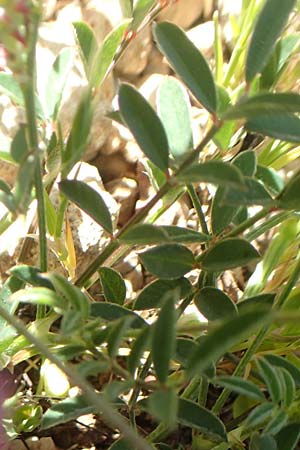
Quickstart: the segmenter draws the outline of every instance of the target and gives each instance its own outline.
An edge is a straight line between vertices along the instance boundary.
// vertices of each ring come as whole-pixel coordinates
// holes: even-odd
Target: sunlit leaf
[[[126,286],[124,281],[120,274],[115,270],[111,268],[107,267],[102,267],[98,270],[100,277],[100,279],[104,295],[107,301],[112,303],[116,303],[121,305],[124,303],[126,295]]]

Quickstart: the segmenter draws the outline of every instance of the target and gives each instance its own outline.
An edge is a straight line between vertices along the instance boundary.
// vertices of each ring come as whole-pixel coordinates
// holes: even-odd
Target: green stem
[[[300,252],[299,252],[296,258],[296,264],[291,275],[289,279],[276,300],[275,303],[274,307],[277,309],[281,308],[284,304],[289,295],[300,277]]]
[[[104,398],[100,396],[86,380],[85,378],[80,375],[74,366],[63,362],[55,355],[48,348],[41,340],[28,331],[28,330],[20,320],[10,315],[0,304],[0,315],[22,335],[38,349],[40,353],[44,355],[48,359],[67,375],[74,385],[78,386],[89,401],[102,416],[103,420],[107,422],[111,426],[118,429],[133,447],[142,450],[154,450],[143,438],[133,431],[126,421]]]
[[[268,206],[263,208],[258,212],[258,213],[251,217],[246,220],[239,225],[237,226],[231,231],[224,236],[224,238],[235,237],[237,236],[249,228],[256,223],[256,222],[265,217],[271,212],[272,208],[272,207]]]
[[[199,219],[200,224],[202,232],[205,234],[209,235],[209,231],[206,222],[205,218],[205,214],[203,212],[201,203],[199,198],[194,187],[194,186],[189,184],[188,186],[187,184],[187,190],[192,201],[195,210]]]

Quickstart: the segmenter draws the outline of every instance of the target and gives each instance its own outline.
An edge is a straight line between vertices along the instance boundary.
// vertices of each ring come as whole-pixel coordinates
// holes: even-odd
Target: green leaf
[[[279,194],[277,198],[279,202],[280,207],[284,209],[291,209],[300,210],[300,200],[299,196],[300,180],[300,173],[296,173],[288,182],[283,191]]]
[[[256,432],[252,436],[250,444],[249,450],[267,450],[265,449],[272,450],[278,450],[277,445],[275,440],[271,435],[267,434],[260,434]]]
[[[198,404],[186,399],[179,398],[178,411],[178,422],[183,425],[199,431],[205,435],[212,437],[215,441],[227,441],[227,437],[226,432],[224,425],[219,418],[218,418],[208,410]]]
[[[180,243],[193,243],[197,242],[199,243],[211,241],[211,237],[203,233],[196,231],[192,229],[176,226],[170,225],[164,225],[159,227],[167,234],[170,241]]]
[[[170,241],[168,234],[161,227],[150,224],[138,224],[131,227],[121,235],[120,241],[126,244],[136,245],[157,244]]]
[[[265,426],[264,432],[267,433],[274,435],[278,433],[284,426],[287,422],[288,421],[288,417],[287,413],[283,410],[279,410],[276,414],[270,421],[266,427]]]
[[[81,100],[73,120],[72,126],[65,149],[62,155],[63,168],[62,171],[62,178],[66,177],[73,166],[77,162],[82,158],[88,142],[92,119],[92,105],[91,90],[86,90]]]
[[[163,171],[167,170],[169,162],[169,146],[167,137],[161,121],[151,106],[137,90],[128,84],[122,84],[119,93],[119,102],[121,113],[125,121],[140,147],[148,158],[158,167]]]
[[[245,265],[258,260],[260,256],[256,249],[246,240],[238,238],[227,238],[229,239],[224,239],[218,242],[212,247],[199,257],[201,258],[200,262],[203,269],[209,271],[222,271],[227,269]]]
[[[190,102],[186,91],[183,87],[181,83],[172,77],[166,77],[160,86],[157,95],[157,104],[158,114],[162,122],[167,135],[170,150],[175,160],[181,160],[186,154],[192,150],[193,146],[193,133],[191,121]]]
[[[158,246],[146,251],[139,255],[143,264],[149,272],[162,279],[173,279],[178,278],[184,275],[192,269],[195,261],[193,254],[189,249],[182,245],[178,244],[167,244]]]
[[[53,290],[43,287],[32,287],[34,288],[23,289],[17,290],[19,291],[13,293],[10,297],[10,302],[19,302],[32,304],[39,305],[46,305],[51,307],[60,309],[64,307],[61,297],[56,294]]]
[[[1,72],[0,75],[0,91],[4,94],[5,94],[16,104],[22,106],[24,106],[24,98],[23,93],[19,84],[15,79],[12,74]]]
[[[266,0],[258,17],[258,19],[255,25],[248,50],[246,62],[246,81],[251,82],[255,76],[263,70],[276,44],[276,42],[287,22],[290,14],[296,4],[296,0],[286,0],[283,2],[280,0]]]
[[[282,178],[279,173],[275,170],[269,167],[261,166],[263,165],[258,165],[257,170],[255,175],[257,179],[259,179],[272,194],[277,195],[283,190],[284,186],[284,182]]]
[[[291,405],[295,398],[296,392],[296,385],[294,379],[288,370],[282,367],[277,367],[276,369],[281,379],[282,393],[283,406],[287,408]]]
[[[34,177],[36,162],[34,156],[30,154],[27,158],[25,162],[22,163],[19,167],[17,178],[15,182],[14,196],[15,202],[18,206],[21,211],[25,213],[30,202],[32,198],[31,193],[34,182]]]
[[[49,280],[45,279],[41,271],[37,268],[29,265],[21,264],[10,269],[9,272],[17,278],[22,281],[30,284],[36,287],[45,287],[53,290],[53,285]]]
[[[212,287],[204,287],[197,293],[194,298],[194,302],[196,306],[203,315],[209,320],[214,320],[223,319],[224,317],[236,315],[237,313],[237,309],[235,305],[229,297],[222,291],[216,288]]]
[[[52,236],[54,236],[56,231],[57,218],[57,214],[52,202],[51,201],[47,192],[45,188],[44,190],[44,195],[45,209],[46,221],[48,233]]]
[[[300,95],[290,92],[292,93],[265,93],[257,94],[251,97],[243,98],[235,105],[227,109],[222,116],[222,120],[229,120],[245,118],[246,119],[254,119],[258,116],[265,116],[274,119],[279,115],[283,116],[288,113],[300,113]]]
[[[287,359],[277,355],[269,354],[267,354],[263,357],[273,366],[280,367],[285,369],[290,373],[293,378],[296,385],[298,388],[300,385],[300,369],[290,362]]]
[[[263,116],[259,116],[248,121],[245,126],[249,131],[285,141],[299,143],[300,141],[300,120],[297,116],[290,114],[278,114],[275,116],[269,116],[265,115]]]
[[[74,28],[77,44],[79,48],[80,52],[80,56],[84,66],[87,78],[89,77],[89,73],[90,67],[94,57],[96,51],[98,47],[96,37],[91,27],[87,23],[78,21],[79,22],[73,22],[72,24]]]
[[[227,188],[224,192],[223,197],[221,201],[226,205],[246,206],[257,205],[272,205],[274,201],[271,196],[260,181],[248,177],[244,177],[245,186],[243,190],[239,190],[235,188]]]
[[[116,323],[111,326],[110,331],[107,338],[107,346],[108,354],[111,358],[115,358],[118,354],[119,348],[125,335],[125,334],[130,327],[134,319],[133,315],[128,315],[119,319]]]
[[[10,149],[11,155],[16,162],[20,164],[24,162],[29,153],[29,151],[26,138],[26,128],[25,126],[21,124],[11,143],[11,147]]]
[[[263,394],[257,385],[250,381],[240,377],[236,376],[219,376],[213,380],[213,383],[223,387],[241,395],[243,395],[260,401],[265,399]]]
[[[99,317],[107,321],[112,321],[117,320],[126,316],[131,316],[135,319],[132,323],[132,328],[140,328],[146,326],[147,324],[142,318],[130,310],[122,306],[118,305],[114,303],[104,302],[100,302],[91,304],[91,317]]]
[[[267,419],[271,417],[274,407],[273,403],[266,402],[259,405],[252,411],[251,412],[247,418],[244,424],[245,427],[250,428],[254,428],[260,425]]]
[[[119,439],[112,444],[108,449],[109,450],[133,450],[132,446],[123,438],[121,439]]]
[[[300,437],[300,424],[298,423],[290,423],[280,430],[276,437],[277,446],[279,450],[293,450],[295,449]]]
[[[153,31],[154,36],[162,53],[166,56],[169,62],[175,71],[181,78],[197,99],[210,113],[215,113],[217,109],[217,99],[216,88],[211,71],[207,62],[201,53],[181,29],[174,24],[167,22],[164,22],[154,25]]]
[[[273,402],[276,403],[280,401],[282,396],[281,387],[281,383],[280,378],[276,370],[267,360],[263,358],[259,358],[257,361],[257,365],[260,373],[267,387],[269,393]]]
[[[132,344],[130,353],[127,359],[127,363],[128,371],[133,375],[135,371],[139,366],[140,368],[141,360],[141,359],[146,348],[148,351],[149,347],[150,339],[150,335],[152,331],[150,327],[146,327],[148,328],[143,329],[140,334],[136,339],[134,343],[135,344]]]
[[[47,116],[53,120],[55,120],[57,116],[62,98],[64,89],[67,79],[69,73],[72,65],[73,57],[73,53],[72,49],[68,48],[64,48],[57,57],[54,62],[46,82],[45,91],[45,109],[47,113]]]
[[[124,17],[131,17],[133,13],[133,0],[119,0],[120,5],[121,7],[122,13]]]
[[[88,414],[95,412],[95,407],[87,400],[82,396],[78,396],[80,397],[67,398],[55,404],[46,411],[43,417],[41,425],[41,429],[45,430],[64,423],[74,420],[83,415]]]
[[[272,293],[264,293],[266,294],[261,294],[251,297],[246,298],[243,300],[237,303],[237,308],[239,312],[243,311],[246,309],[254,308],[258,307],[258,308],[262,306],[271,309],[273,305],[276,294]],[[299,374],[300,376],[300,371]]]
[[[84,182],[76,180],[64,180],[59,183],[59,188],[62,193],[69,199],[90,216],[109,233],[112,234],[113,230],[112,222],[109,210],[105,203],[100,194]]]
[[[240,171],[235,167],[231,164],[219,161],[208,161],[210,162],[201,163],[190,167],[182,171],[177,177],[178,180],[189,183],[198,182],[205,182],[214,184],[222,186],[234,186],[239,188],[244,187],[244,180],[242,175]]]
[[[131,27],[133,31],[136,31],[142,23],[146,17],[148,13],[152,8],[154,5],[155,7],[156,0],[137,0],[135,6],[134,5],[133,17],[133,21]]]
[[[165,389],[158,390],[151,394],[148,398],[148,408],[150,413],[167,427],[172,427],[176,424],[177,420],[178,398],[174,389],[169,388]]]
[[[240,171],[243,175],[248,177],[252,177],[255,175],[257,168],[257,158],[255,152],[252,150],[248,150],[240,153],[234,158],[233,163]]]
[[[175,342],[176,332],[175,328],[176,320],[176,314],[174,304],[174,294],[176,297],[176,291],[172,291],[165,295],[167,295],[156,321],[153,325],[153,331],[151,351],[154,367],[159,381],[164,384],[167,381],[169,373],[169,364],[175,350]]]
[[[230,319],[224,319],[221,325],[213,329],[208,335],[201,337],[200,342],[195,351],[189,359],[188,370],[191,376],[202,371],[208,367],[210,363],[218,360],[225,352],[230,350],[230,348],[245,339],[261,326],[269,321],[271,315],[263,309],[258,309],[255,311],[248,311]]]
[[[101,267],[98,271],[103,291],[105,298],[108,302],[115,303],[120,304],[118,305],[123,305],[126,297],[126,286],[124,281],[120,274],[115,270],[111,268],[107,267]]]
[[[135,310],[143,310],[156,308],[161,306],[162,301],[165,295],[169,292],[175,290],[175,289],[179,291],[179,298],[185,298],[190,292],[192,287],[189,281],[185,278],[179,278],[172,280],[156,280],[151,283],[145,287],[139,294],[136,299],[134,307]]]
[[[117,51],[123,39],[124,34],[131,20],[125,20],[108,34],[104,40],[101,46],[97,52],[94,58],[93,63],[90,74],[90,81],[91,85],[95,88],[99,88],[106,76],[114,60]]]

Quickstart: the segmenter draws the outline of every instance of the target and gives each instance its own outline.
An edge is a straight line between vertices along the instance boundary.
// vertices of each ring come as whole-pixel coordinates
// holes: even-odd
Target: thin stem
[[[187,184],[187,190],[192,201],[195,210],[199,219],[200,224],[202,232],[205,234],[209,235],[209,231],[207,226],[204,212],[203,212],[201,203],[199,198],[194,187],[194,186],[189,184],[188,186]]]
[[[63,363],[57,356],[53,354],[45,344],[39,339],[30,333],[23,323],[13,316],[11,316],[0,304],[0,315],[31,343],[48,359],[67,375],[74,385],[78,386],[98,412],[102,414],[102,418],[112,427],[118,429],[134,448],[138,448],[140,450],[153,450],[153,448],[139,435],[133,431],[126,421],[104,398],[100,396],[86,380],[77,371],[73,366],[67,363]]]
[[[239,225],[237,226],[230,232],[225,235],[224,238],[234,237],[237,236],[249,228],[253,225],[258,221],[266,216],[271,212],[272,208],[272,207],[268,206],[263,208],[258,212],[258,213],[251,217],[246,220]]]

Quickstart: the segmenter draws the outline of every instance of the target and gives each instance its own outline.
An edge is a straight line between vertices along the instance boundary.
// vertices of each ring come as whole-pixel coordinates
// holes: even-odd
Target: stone
[[[172,3],[159,14],[158,21],[168,21],[172,22],[176,24],[184,29],[189,29],[192,25],[198,21],[200,17],[207,18],[210,16],[213,10],[213,0],[179,0],[175,3]]]
[[[187,31],[187,36],[202,53],[207,57],[211,57],[213,52],[214,36],[214,25],[213,21],[208,21],[194,27]]]
[[[49,20],[53,15],[56,9],[57,4],[57,0],[44,0],[42,1],[43,11],[43,20]]]

